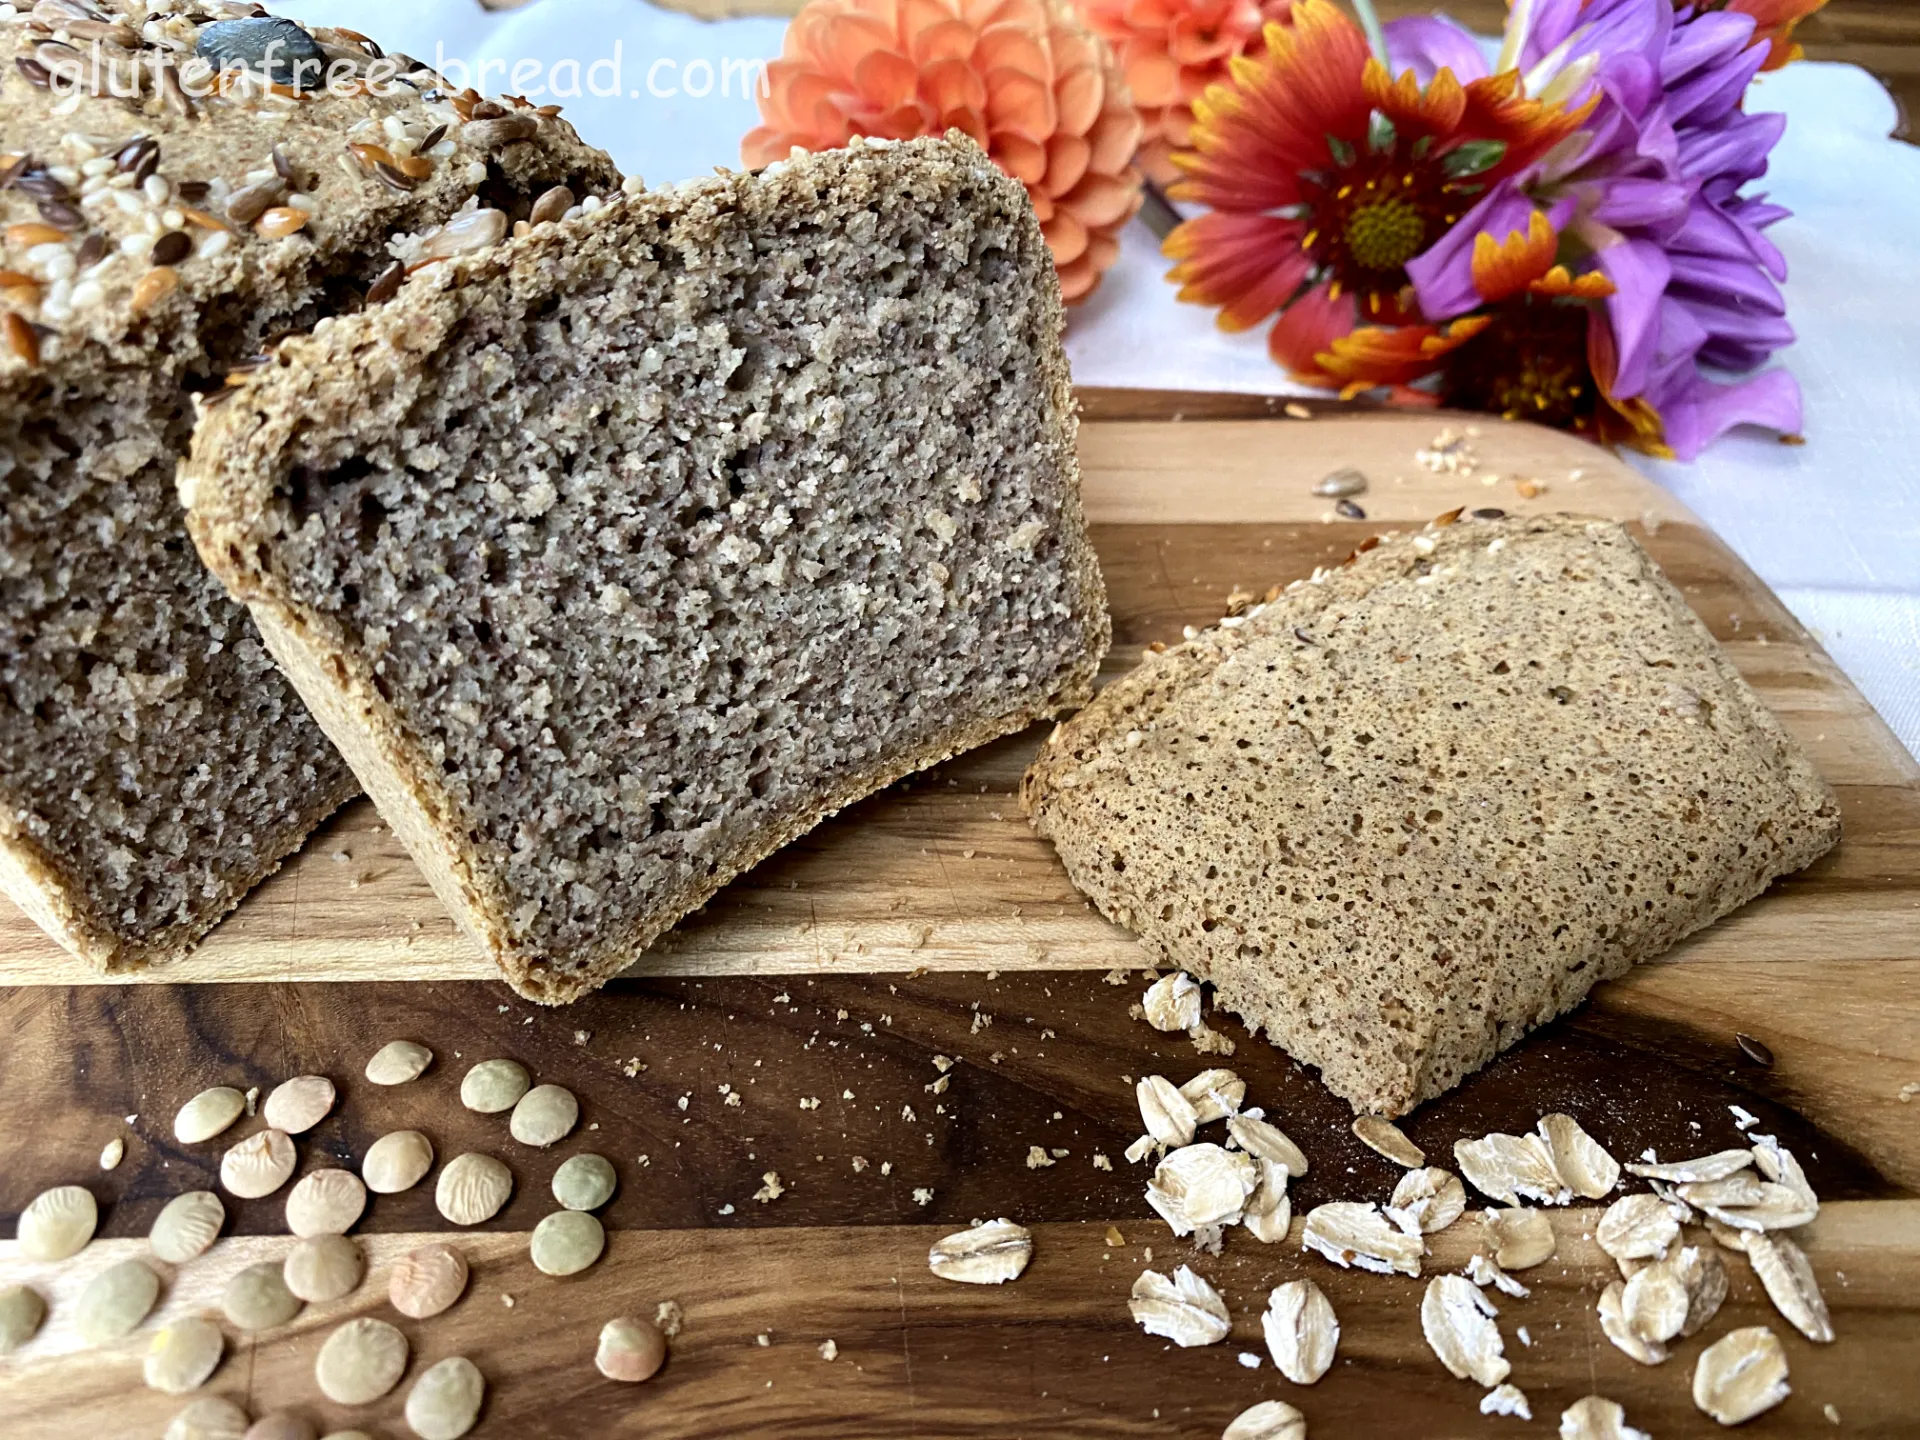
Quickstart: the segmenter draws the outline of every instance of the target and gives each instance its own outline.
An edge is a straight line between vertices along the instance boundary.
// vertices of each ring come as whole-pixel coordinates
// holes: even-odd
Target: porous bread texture
[[[104,971],[122,971],[181,955],[358,786],[267,654],[251,624],[192,553],[174,493],[174,468],[192,433],[192,392],[213,388],[273,335],[352,305],[390,262],[389,239],[447,219],[475,198],[525,216],[538,192],[561,180],[586,191],[618,186],[615,168],[556,118],[526,116],[470,131],[459,112],[474,107],[422,70],[390,95],[276,94],[240,83],[181,110],[150,84],[135,96],[59,96],[28,81],[35,59],[91,40],[66,29],[58,7],[21,6],[0,19],[0,361],[0,885],[57,940]],[[106,46],[185,64],[210,6],[87,0]],[[278,198],[312,208],[300,232],[274,239],[227,215],[236,191],[278,180],[277,162],[296,177]],[[352,158],[348,143],[375,142],[422,173],[398,189]],[[342,53],[367,54],[344,32],[318,30],[318,39]]]
[[[928,140],[815,155],[634,197],[412,280],[394,303],[294,340],[202,423],[181,486],[200,553],[253,612],[276,653],[448,906],[524,996],[563,1002],[608,979],[729,880],[835,811],[916,770],[1086,700],[1109,635],[1102,583],[1085,535],[1055,271],[1023,192],[966,140]]]
[[[1806,866],[1838,840],[1836,798],[1647,554],[1619,524],[1572,515],[1453,523],[1388,538],[1354,560],[1144,662],[1053,733],[1023,782],[1023,803],[1038,832],[1053,841],[1076,885],[1161,960],[1215,983],[1218,1000],[1321,1075],[1358,1112],[1397,1116],[1451,1088],[1529,1031],[1575,1006],[1598,980],[1615,977],[1755,897],[1777,876]]]

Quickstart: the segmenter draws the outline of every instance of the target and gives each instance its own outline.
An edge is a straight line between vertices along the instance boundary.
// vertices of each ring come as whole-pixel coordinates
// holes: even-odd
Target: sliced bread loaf
[[[1086,699],[1109,633],[1103,591],[1082,518],[1059,300],[1048,251],[1022,191],[969,143],[932,140],[835,152],[641,195],[412,279],[393,302],[288,343],[202,423],[181,486],[200,553],[255,616],[269,644],[449,907],[527,997],[562,1002],[606,980],[733,876],[841,808],[913,771]]]
[[[1661,952],[1825,852],[1840,834],[1836,798],[1648,556],[1618,524],[1567,516],[1461,522],[1388,538],[1347,564],[1145,661],[1054,733],[1025,779],[1023,801],[1038,831],[1053,840],[1077,886],[1162,960],[1215,983],[1219,1001],[1321,1074],[1357,1111],[1396,1116],[1452,1087],[1531,1029],[1576,1005],[1593,985]]]

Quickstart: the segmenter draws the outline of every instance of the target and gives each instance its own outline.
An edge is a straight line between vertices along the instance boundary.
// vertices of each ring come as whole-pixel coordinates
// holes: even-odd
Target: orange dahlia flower
[[[1132,165],[1142,127],[1117,66],[1101,41],[1068,10],[1047,0],[810,0],[792,20],[760,101],[763,123],[743,139],[744,163],[756,167],[786,156],[792,147],[832,150],[857,135],[904,139],[959,129],[977,140],[997,166],[1025,185],[1056,264],[1065,301],[1086,299],[1118,254],[1117,233],[1141,204],[1141,178]]]
[[[1189,146],[1193,103],[1209,84],[1228,78],[1228,61],[1259,46],[1265,23],[1287,21],[1295,0],[1076,0],[1077,9],[1093,30],[1112,46],[1147,128],[1137,163],[1150,179],[1168,184],[1178,175],[1171,158],[1173,151]]]
[[[1362,320],[1394,325],[1419,319],[1406,265],[1453,227],[1491,186],[1529,167],[1576,130],[1595,102],[1576,108],[1523,94],[1519,73],[1509,70],[1464,84],[1443,67],[1423,89],[1411,71],[1394,80],[1371,52],[1359,28],[1326,0],[1298,0],[1289,26],[1267,25],[1265,55],[1234,58],[1231,83],[1211,85],[1194,105],[1193,149],[1174,156],[1184,175],[1170,193],[1210,207],[1210,212],[1181,224],[1164,241],[1182,299],[1219,307],[1222,329],[1246,330],[1283,311],[1269,336],[1270,354],[1311,383],[1340,384],[1316,359]]]

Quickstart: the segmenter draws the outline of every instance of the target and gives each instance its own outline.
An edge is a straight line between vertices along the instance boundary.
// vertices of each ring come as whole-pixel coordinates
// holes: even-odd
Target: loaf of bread
[[[1160,960],[1215,983],[1218,1001],[1307,1064],[1358,1111],[1396,1116],[1449,1089],[1533,1028],[1574,1007],[1597,981],[1617,976],[1755,897],[1776,877],[1809,864],[1838,839],[1836,798],[1649,557],[1619,524],[1567,516],[1463,521],[1387,538],[1349,562],[1144,662],[1053,734],[1024,780],[1023,802],[1039,833],[1052,839],[1077,886]]]
[[[289,342],[201,424],[181,485],[199,551],[237,597],[447,905],[526,997],[558,1003],[605,981],[730,879],[837,810],[914,771],[1086,700],[1109,633],[1101,579],[1084,531],[1058,290],[1048,251],[1022,191],[965,139],[866,145],[638,195],[409,281],[396,300]]]
[[[191,433],[193,391],[214,390],[276,335],[359,303],[367,289],[398,282],[390,240],[455,220],[446,249],[493,239],[552,188],[617,190],[615,169],[554,116],[446,91],[435,75],[350,34],[255,17],[256,6],[186,0],[45,0],[0,7],[0,611],[0,884],[53,936],[100,967],[117,971],[181,954],[358,787],[188,541],[175,498],[174,469]],[[291,69],[302,57],[326,62],[335,78]]]

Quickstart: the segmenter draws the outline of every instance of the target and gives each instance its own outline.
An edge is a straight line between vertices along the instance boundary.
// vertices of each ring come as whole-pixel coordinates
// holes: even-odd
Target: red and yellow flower
[[[1756,23],[1755,43],[1767,43],[1771,49],[1763,69],[1776,70],[1802,57],[1802,49],[1792,38],[1800,21],[1825,7],[1827,0],[1717,0],[1701,4],[1694,0],[1675,0],[1676,5],[1704,10],[1723,9],[1753,17]]]

